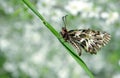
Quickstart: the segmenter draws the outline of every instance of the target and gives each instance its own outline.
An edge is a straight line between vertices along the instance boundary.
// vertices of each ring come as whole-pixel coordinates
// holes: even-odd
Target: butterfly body
[[[77,50],[79,55],[81,55],[82,50],[80,49],[82,48],[87,52],[91,53],[92,54],[96,54],[99,49],[101,49],[101,47],[106,45],[109,41],[110,39],[110,35],[109,34],[105,32],[101,32],[96,30],[86,29],[72,30],[68,31],[65,27],[63,27],[61,33],[62,36],[65,40],[66,41],[70,43],[74,46],[75,46],[75,47]]]

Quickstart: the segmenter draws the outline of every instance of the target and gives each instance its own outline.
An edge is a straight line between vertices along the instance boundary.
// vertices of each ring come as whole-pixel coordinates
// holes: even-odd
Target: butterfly
[[[99,50],[109,42],[111,38],[110,34],[109,34],[105,32],[101,32],[97,30],[87,29],[80,29],[72,30],[68,31],[66,28],[66,21],[65,23],[66,17],[68,15],[64,16],[63,15],[62,19],[64,23],[65,27],[62,27],[62,31],[60,33],[66,42],[68,42],[72,44],[77,50],[79,57],[81,55],[82,51],[82,49],[80,48],[82,48],[87,52],[91,54],[96,54],[98,50]]]

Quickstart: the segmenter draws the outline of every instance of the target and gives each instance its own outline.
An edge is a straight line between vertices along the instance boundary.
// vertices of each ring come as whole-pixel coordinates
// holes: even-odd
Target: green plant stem
[[[27,0],[23,0],[24,3],[37,15],[42,21],[45,26],[54,34],[61,43],[68,51],[71,56],[77,61],[80,66],[81,64],[81,66],[86,72],[90,77],[90,78],[94,78],[93,74],[92,73],[88,68],[86,64],[84,62],[78,55],[74,53],[74,50],[70,48],[70,45],[64,41],[64,40],[60,35],[53,27],[53,26],[48,23],[43,17],[34,7],[31,3],[31,2]]]

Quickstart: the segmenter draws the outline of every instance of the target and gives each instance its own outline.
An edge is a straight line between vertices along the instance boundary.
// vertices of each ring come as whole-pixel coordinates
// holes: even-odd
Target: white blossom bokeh
[[[1,0],[0,3],[1,7],[0,20],[0,68],[1,66],[0,74],[0,78],[6,78],[5,75],[8,78],[89,78],[89,76],[84,70],[69,54],[65,48],[60,43],[54,35],[45,27],[41,21],[22,1],[23,0],[12,0],[8,1],[4,0]],[[60,0],[31,0],[31,2],[46,20],[60,33],[61,29],[64,25],[62,19],[63,16],[68,15],[67,20],[67,26],[68,30],[79,29],[84,29],[88,28],[96,30],[105,31],[109,33],[112,37],[110,42],[107,46],[102,49],[95,55],[91,55],[83,50],[82,56],[79,57],[84,61],[91,71],[95,76],[95,78],[119,78],[120,76],[120,68],[119,70],[120,64],[120,38],[120,13],[119,6],[120,2],[115,0]]]

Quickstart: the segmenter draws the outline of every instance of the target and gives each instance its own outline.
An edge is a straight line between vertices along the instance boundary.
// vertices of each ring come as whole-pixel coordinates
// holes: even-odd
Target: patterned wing
[[[110,39],[110,35],[108,33],[104,32],[96,31],[88,29],[84,30],[86,29],[83,29],[79,30],[75,30],[73,33],[72,30],[68,32],[72,32],[70,34],[75,43],[79,43],[79,44],[86,52],[90,52],[92,54],[96,54],[99,49],[101,49],[101,47],[106,45],[109,41]]]
[[[82,52],[81,47],[78,42],[77,42],[71,37],[69,37],[69,42],[76,48],[79,55],[80,56]]]

